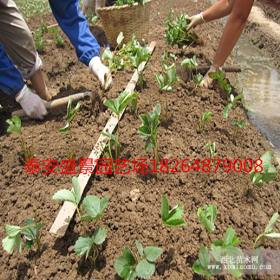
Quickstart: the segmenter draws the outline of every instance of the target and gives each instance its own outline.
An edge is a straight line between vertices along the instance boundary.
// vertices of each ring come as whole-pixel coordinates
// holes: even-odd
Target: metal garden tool
[[[203,75],[205,75],[210,68],[212,66],[204,66],[192,67],[190,70],[186,65],[182,67],[180,63],[176,63],[176,69],[178,77],[185,82],[187,82],[193,79],[193,74],[195,75],[199,73]],[[222,69],[225,72],[241,72],[241,68],[239,67],[227,66],[223,66]]]
[[[71,95],[58,99],[49,101],[45,103],[45,106],[47,110],[48,110],[60,107],[68,104],[68,100],[71,99],[72,99],[73,102],[80,100],[88,96],[90,97],[90,101],[93,102],[93,93],[91,92],[86,92],[82,93],[79,93]],[[26,114],[24,110],[22,109],[20,110],[19,110],[12,112],[12,117],[15,116],[22,117],[26,116]]]

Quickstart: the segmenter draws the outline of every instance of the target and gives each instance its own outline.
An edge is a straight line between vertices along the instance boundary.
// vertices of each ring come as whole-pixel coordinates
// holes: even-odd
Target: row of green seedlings
[[[81,257],[83,256],[90,261],[92,267],[94,267],[100,251],[99,247],[105,240],[107,236],[107,230],[104,226],[102,220],[103,215],[109,200],[108,196],[100,199],[98,197],[89,195],[84,198],[82,204],[82,210],[86,210],[86,214],[82,215],[79,206],[82,196],[77,177],[72,177],[72,183],[73,187],[72,191],[65,189],[60,190],[53,195],[52,199],[56,201],[66,201],[72,203],[75,207],[81,224],[83,229],[83,234],[79,237],[75,243],[74,249],[76,254]],[[126,247],[122,250],[122,255],[115,260],[115,268],[117,273],[124,279],[135,279],[135,277],[140,277],[146,279],[153,275],[155,271],[155,261],[159,258],[163,251],[162,249],[155,246],[151,246],[143,247],[140,241],[136,240],[136,245],[140,257],[140,261],[135,255],[130,248]],[[29,218],[24,223],[23,227],[5,224],[4,226],[7,236],[2,241],[2,245],[5,251],[12,254],[17,246],[20,253],[22,252],[22,238],[25,239],[26,248],[31,249],[36,245],[38,257],[42,254],[40,238],[40,230],[46,223],[38,223],[37,218],[37,210],[36,212],[35,219]],[[163,195],[161,209],[161,223],[158,228],[158,232],[162,229],[162,225],[169,227],[178,227],[187,224],[181,218],[183,214],[183,206],[181,202],[170,210],[170,207],[166,196]],[[98,221],[101,225],[95,229],[93,235],[88,232],[85,223],[94,220]]]
[[[138,130],[140,137],[146,140],[144,149],[146,153],[150,150],[154,150],[154,169],[158,170],[159,159],[158,152],[158,141],[157,141],[159,122],[159,118],[161,111],[161,105],[157,104],[152,111],[140,116],[142,123]],[[120,156],[120,149],[121,145],[119,139],[119,118],[120,114],[129,103],[132,102],[133,98],[136,98],[135,94],[129,95],[129,92],[122,92],[117,98],[116,100],[105,100],[104,104],[116,114],[118,118],[118,123],[116,136],[109,133],[103,132],[101,133],[109,138],[108,144],[105,148],[103,154],[105,158],[108,150],[108,156],[114,163],[112,151],[114,146],[115,152],[115,159],[117,160]],[[272,163],[271,164],[272,158],[271,152],[268,151],[259,158],[262,160],[262,166],[263,170],[261,171],[261,167],[254,167],[250,173],[250,177],[251,183],[248,188],[250,188],[254,185],[261,187],[264,182],[268,182],[274,179],[277,175],[276,169]],[[213,159],[217,158],[215,143],[206,143],[205,146],[209,154],[210,162],[211,165]],[[200,126],[204,128],[206,120],[210,119],[210,111],[204,118],[202,118]],[[205,181],[208,182],[210,177],[210,172],[207,173]],[[261,172],[255,172],[260,170]]]
[[[47,25],[43,24],[40,26],[42,27],[37,30],[33,32],[34,36],[34,42],[37,49],[38,53],[42,54],[45,50],[45,45],[47,41],[49,42],[53,42],[54,41],[56,46],[59,48],[63,48],[65,44],[65,42],[64,38],[60,35],[58,33],[60,32],[59,29],[58,29],[54,27],[48,27]],[[50,40],[47,40],[43,39],[43,35],[49,33],[50,33],[52,37],[52,39]]]
[[[107,236],[107,229],[103,226],[102,218],[109,199],[108,197],[100,198],[90,195],[85,197],[82,203],[82,209],[87,211],[85,215],[80,214],[79,204],[81,200],[81,193],[77,177],[73,177],[72,181],[73,187],[72,192],[66,189],[60,190],[51,198],[56,201],[67,201],[73,204],[77,211],[83,230],[83,235],[79,237],[74,246],[76,254],[81,257],[83,256],[90,261],[92,267],[94,267],[99,254],[99,250],[98,246],[104,242]],[[197,273],[209,277],[218,274],[222,272],[222,258],[225,256],[231,256],[235,258],[238,256],[243,256],[243,252],[236,245],[242,242],[238,238],[234,229],[229,227],[226,231],[224,240],[217,240],[211,243],[210,234],[215,231],[215,222],[217,215],[217,209],[215,205],[206,205],[198,209],[197,214],[200,221],[205,228],[208,236],[207,245],[200,248],[198,257],[193,266],[193,270]],[[141,258],[137,257],[129,247],[125,247],[122,251],[122,255],[115,260],[114,267],[119,276],[125,279],[134,279],[138,277],[146,279],[152,276],[155,272],[155,262],[161,255],[163,251],[161,248],[154,246],[148,246],[144,248],[140,241],[136,240],[136,248]],[[40,229],[46,224],[37,222],[37,211],[34,219],[27,219],[23,227],[5,224],[4,226],[7,236],[2,241],[3,248],[12,255],[16,246],[21,254],[22,251],[21,239],[24,235],[26,247],[31,250],[36,243],[37,247],[37,254],[41,256]],[[171,211],[166,195],[162,195],[161,210],[161,221],[157,233],[162,229],[162,225],[169,227],[177,227],[186,225],[186,222],[182,219],[183,211],[183,206],[180,201]],[[264,230],[256,239],[252,249],[254,255],[259,256],[261,247],[258,241],[267,238],[275,238],[280,239],[280,234],[273,231],[274,226],[280,215],[275,212]],[[101,225],[95,229],[93,235],[89,234],[85,226],[85,222],[95,220],[100,221]],[[231,268],[227,271],[238,278],[243,275],[244,269],[240,267]],[[260,261],[255,273],[261,264]]]
[[[32,159],[34,154],[33,145],[33,134],[31,137],[32,140],[31,145],[28,145],[26,140],[22,131],[22,122],[20,118],[21,117],[15,116],[10,119],[6,120],[6,121],[9,125],[7,129],[7,132],[19,134],[21,143],[22,153],[24,157],[24,159]],[[63,133],[67,133],[67,131],[69,135],[68,144],[68,150],[66,153],[67,158],[75,158],[75,152],[73,144],[73,139],[71,126],[71,122],[76,115],[79,110],[81,106],[80,102],[77,103],[74,109],[72,109],[72,99],[69,99],[67,106],[66,123],[65,127],[59,129],[59,132]]]
[[[193,270],[197,273],[204,276],[208,279],[213,276],[223,272],[222,257],[227,256],[226,263],[229,267],[227,271],[235,277],[238,278],[244,275],[245,262],[241,262],[234,267],[230,265],[230,257],[236,261],[237,257],[244,259],[244,255],[241,249],[235,246],[242,242],[238,238],[234,229],[229,227],[226,231],[224,240],[218,240],[211,242],[210,234],[215,231],[215,222],[217,214],[217,209],[215,205],[203,206],[205,207],[200,207],[197,212],[197,215],[202,224],[206,228],[208,239],[207,246],[202,246],[199,251],[199,256],[193,266]],[[274,226],[279,218],[279,215],[276,211],[273,215],[264,230],[256,239],[252,248],[252,256],[257,256],[258,260],[256,267],[252,270],[254,274],[256,274],[261,271],[260,267],[262,264],[261,253],[260,249],[261,245],[257,242],[261,240],[264,241],[265,238],[275,238],[280,239],[280,234],[273,231]]]

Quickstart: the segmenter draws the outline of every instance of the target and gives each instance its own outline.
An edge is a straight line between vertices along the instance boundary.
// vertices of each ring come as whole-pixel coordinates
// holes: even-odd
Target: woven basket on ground
[[[115,48],[117,45],[117,38],[120,32],[123,32],[124,39],[122,43],[126,43],[131,40],[133,33],[141,44],[143,38],[147,44],[149,40],[149,24],[150,8],[150,4],[152,0],[146,2],[144,6],[138,3],[131,5],[116,6],[101,8],[97,10],[101,20],[103,28],[107,38],[110,47]]]

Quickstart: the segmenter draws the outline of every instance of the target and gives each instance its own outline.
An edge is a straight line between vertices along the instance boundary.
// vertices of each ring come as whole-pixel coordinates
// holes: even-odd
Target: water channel
[[[246,109],[248,117],[257,128],[271,144],[275,151],[279,159],[280,155],[280,78],[279,71],[274,65],[271,59],[253,45],[247,35],[243,33],[235,47],[235,48],[232,54],[236,64],[241,67],[242,71],[238,76],[241,90],[244,95],[244,99],[243,104]],[[222,24],[225,26],[227,18],[222,19]],[[216,0],[211,0],[211,4],[215,4]]]

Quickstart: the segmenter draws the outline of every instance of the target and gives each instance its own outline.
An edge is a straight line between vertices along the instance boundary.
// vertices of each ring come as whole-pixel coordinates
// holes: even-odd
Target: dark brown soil
[[[0,214],[1,224],[22,225],[26,218],[34,216],[35,209],[38,209],[39,220],[46,223],[42,230],[41,240],[43,245],[42,256],[38,258],[35,252],[24,249],[22,255],[16,251],[11,255],[0,249],[0,279],[38,279],[42,280],[61,279],[120,279],[114,269],[114,260],[121,255],[122,247],[129,246],[135,250],[135,240],[139,240],[146,246],[155,244],[163,249],[163,253],[156,265],[156,273],[150,279],[203,279],[192,271],[192,266],[197,258],[200,247],[207,245],[207,235],[196,214],[198,207],[211,203],[217,206],[218,212],[215,231],[211,237],[212,241],[223,238],[228,227],[233,227],[241,241],[240,248],[251,249],[256,238],[264,229],[273,213],[279,211],[279,178],[266,184],[261,188],[254,187],[251,195],[246,195],[250,176],[244,171],[237,173],[232,170],[226,174],[221,164],[216,174],[211,172],[208,183],[205,182],[207,174],[200,171],[192,170],[187,173],[159,173],[157,178],[151,173],[141,175],[134,172],[124,175],[107,176],[103,175],[93,175],[88,184],[84,195],[108,196],[110,200],[104,215],[103,222],[108,231],[106,242],[100,249],[100,254],[93,271],[89,261],[75,255],[74,248],[75,241],[83,232],[76,215],[72,221],[64,237],[56,239],[48,233],[62,204],[51,200],[56,191],[66,188],[71,189],[71,175],[57,174],[44,175],[40,173],[31,175],[25,172],[18,135],[7,133],[6,119],[10,118],[12,111],[19,108],[19,104],[0,93],[0,104],[4,107],[0,112],[0,130],[1,142],[0,159],[1,205]],[[201,168],[203,159],[210,158],[204,146],[207,142],[216,143],[217,157],[222,160],[249,159],[256,160],[270,147],[247,118],[241,104],[231,111],[228,121],[223,119],[222,113],[227,101],[216,91],[199,88],[195,89],[194,81],[185,82],[181,81],[174,85],[174,90],[168,94],[168,109],[169,121],[167,125],[160,124],[158,134],[159,158],[168,160],[170,169],[175,166],[171,159],[176,159],[181,163],[186,158],[192,163],[199,159]],[[204,41],[203,45],[188,47],[182,50],[165,44],[163,23],[167,18],[168,11],[172,6],[177,16],[182,11],[189,14],[194,14],[206,8],[205,1],[193,2],[180,0],[174,1],[152,1],[150,41],[156,41],[156,47],[144,73],[145,87],[139,96],[139,114],[144,114],[152,110],[157,103],[161,102],[164,110],[164,97],[159,98],[158,86],[153,73],[162,73],[161,58],[164,51],[172,52],[177,55],[179,61],[196,54],[200,65],[210,64],[222,33],[222,28],[219,22],[208,23],[207,28],[198,26],[195,31]],[[77,92],[92,91],[100,95],[98,83],[83,64],[77,61],[74,49],[63,35],[67,44],[62,48],[57,48],[52,41],[47,42],[45,51],[41,56],[47,84],[51,92],[58,98]],[[34,137],[34,157],[41,161],[51,159],[60,162],[66,159],[68,136],[57,131],[65,125],[66,106],[49,112],[48,116],[42,121],[23,119],[23,133],[29,144]],[[89,100],[83,100],[81,109],[72,124],[76,159],[88,157],[111,113],[96,105],[92,114]],[[130,160],[146,158],[149,164],[153,156],[152,152],[144,153],[144,140],[139,137],[137,130],[141,124],[140,118],[133,115],[128,108],[120,124],[121,158]],[[167,195],[171,206],[175,206],[179,201],[183,201],[185,218],[187,226],[172,229],[160,227],[161,195]],[[127,67],[123,71],[115,73],[113,87],[107,94],[107,98],[115,98],[124,90],[134,71]],[[245,119],[249,126],[241,132],[236,144],[233,138],[233,128],[230,123],[235,119]],[[29,21],[29,25],[32,30],[40,28],[40,22],[49,25],[55,23],[54,18],[50,15],[41,19],[35,18]],[[205,111],[212,111],[212,119],[207,123],[205,131],[198,133],[198,121]],[[101,24],[92,25],[92,32],[99,39],[103,52],[106,41]],[[268,240],[261,247],[269,249],[280,249],[279,240]],[[98,223],[90,221],[87,230],[92,233]],[[138,190],[140,194],[139,198],[133,199],[132,190]],[[268,278],[262,276],[258,279],[279,279],[278,275]],[[3,227],[0,231],[1,240],[6,236]],[[228,75],[234,88],[234,74]],[[229,279],[227,275],[214,279]],[[279,222],[274,229],[279,232]],[[230,59],[226,64],[231,65]]]

